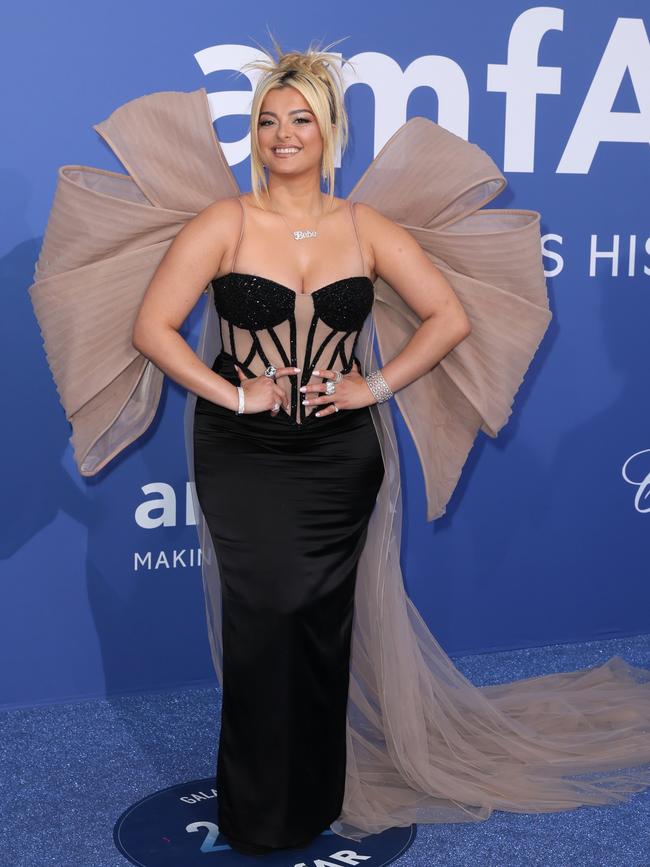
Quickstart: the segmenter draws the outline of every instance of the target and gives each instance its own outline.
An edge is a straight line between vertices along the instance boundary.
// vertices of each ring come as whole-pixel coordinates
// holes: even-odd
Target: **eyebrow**
[[[308,108],[302,108],[300,109],[295,109],[288,112],[290,115],[302,112],[308,112],[314,114],[312,110]],[[277,118],[279,116],[274,112],[265,110],[260,112],[260,116],[266,114],[272,115]]]

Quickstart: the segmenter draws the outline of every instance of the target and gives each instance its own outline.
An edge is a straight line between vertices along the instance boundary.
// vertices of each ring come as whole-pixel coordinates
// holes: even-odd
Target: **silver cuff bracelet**
[[[241,386],[237,386],[239,402],[237,411],[237,414],[243,414],[244,412],[245,405],[244,390]]]
[[[393,397],[393,393],[383,376],[381,370],[377,369],[369,374],[365,377],[367,383],[376,400],[377,403],[381,403]]]

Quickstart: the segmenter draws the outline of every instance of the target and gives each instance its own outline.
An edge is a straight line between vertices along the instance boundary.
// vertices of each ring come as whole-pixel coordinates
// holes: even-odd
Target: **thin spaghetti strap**
[[[362,272],[364,276],[366,275],[365,258],[364,260],[363,249],[360,240],[358,229],[355,216],[354,206],[354,202],[348,199],[350,207],[350,213],[356,236],[359,248],[360,255],[362,266]]]
[[[241,227],[239,239],[235,250],[231,267],[231,272],[235,272],[235,265],[238,252],[243,236],[244,232],[245,220],[245,209],[240,197],[236,197],[241,207],[242,213]]]

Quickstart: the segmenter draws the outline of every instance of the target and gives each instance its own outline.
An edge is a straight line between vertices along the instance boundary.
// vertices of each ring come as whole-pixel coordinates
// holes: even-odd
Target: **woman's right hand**
[[[245,393],[245,399],[244,414],[255,413],[270,410],[273,417],[277,416],[280,406],[284,403],[285,408],[289,413],[290,407],[283,389],[274,381],[281,376],[296,375],[301,368],[289,367],[277,367],[274,378],[263,375],[253,378],[247,377],[241,370],[238,365],[234,365],[240,380],[240,384]],[[273,405],[278,403],[278,409],[273,411]]]

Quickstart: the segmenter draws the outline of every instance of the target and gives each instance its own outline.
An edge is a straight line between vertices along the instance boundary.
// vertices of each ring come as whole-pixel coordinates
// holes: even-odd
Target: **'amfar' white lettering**
[[[600,141],[650,143],[650,42],[642,19],[620,18],[616,23],[593,79],[557,169],[558,173],[588,173]],[[640,112],[613,112],[612,106],[628,69],[631,77]]]
[[[176,526],[177,520],[177,498],[173,487],[169,483],[159,482],[142,486],[141,490],[146,494],[158,494],[159,496],[153,499],[147,500],[138,505],[135,512],[135,518],[137,525],[145,529],[153,529],[163,526]],[[196,525],[196,519],[193,496],[194,486],[188,481],[185,485],[185,522],[187,526]]]
[[[142,486],[141,490],[146,494],[159,493],[159,498],[145,501],[138,506],[135,512],[135,521],[141,527],[150,529],[162,526],[176,526],[176,497],[173,487],[166,483],[152,483]]]
[[[600,141],[650,143],[650,41],[642,18],[618,18],[615,24],[557,168],[558,173],[588,173]],[[487,67],[487,91],[505,93],[504,171],[530,172],[534,170],[537,94],[557,95],[561,94],[562,68],[557,66],[539,66],[538,57],[543,39],[549,31],[563,31],[563,9],[542,5],[525,10],[513,22],[508,38],[506,63],[490,63]],[[470,98],[467,76],[456,60],[440,55],[425,55],[416,58],[403,70],[393,58],[380,52],[366,51],[350,57],[354,71],[346,64],[341,67],[344,89],[356,84],[368,87],[372,92],[375,108],[373,154],[377,154],[390,137],[406,121],[409,98],[416,88],[428,87],[436,94],[438,107],[437,123],[460,137],[468,138]],[[238,70],[248,61],[264,59],[263,52],[248,45],[227,44],[210,46],[196,53],[195,58],[204,75],[227,70]],[[213,121],[228,116],[249,114],[251,93],[262,71],[252,70],[240,74],[248,76],[252,89],[227,91],[208,94]],[[625,76],[629,71],[639,106],[640,112],[613,112],[611,108]],[[220,143],[230,166],[244,162],[250,156],[250,131],[238,141]],[[590,25],[589,10],[585,5],[583,17],[585,31]],[[565,37],[566,55],[572,61],[572,50]],[[340,154],[336,154],[335,165],[340,167]]]

